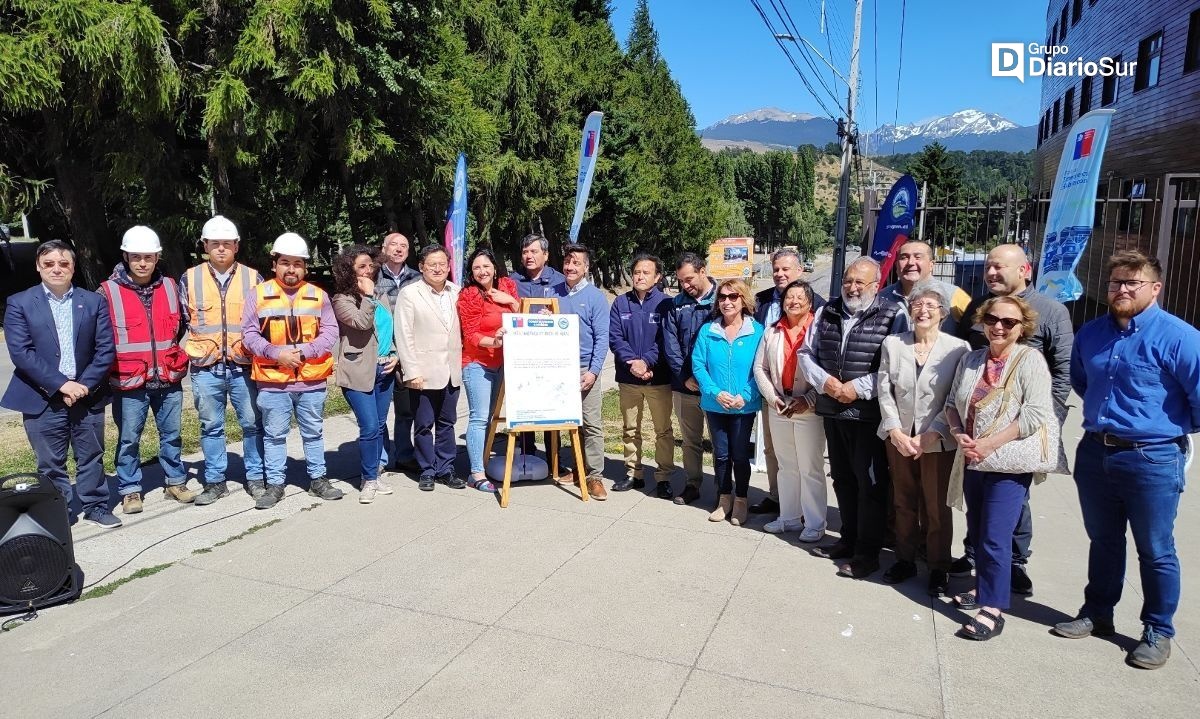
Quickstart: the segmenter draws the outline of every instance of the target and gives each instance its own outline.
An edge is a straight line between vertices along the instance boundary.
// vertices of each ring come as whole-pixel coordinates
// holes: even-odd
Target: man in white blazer
[[[403,383],[415,394],[414,439],[417,460],[420,467],[419,489],[432,492],[437,481],[454,489],[466,488],[465,479],[454,475],[453,466],[456,453],[455,426],[461,385],[462,341],[457,305],[459,287],[449,281],[449,256],[441,246],[429,245],[418,254],[422,281],[413,282],[400,290],[395,307],[395,336]]]

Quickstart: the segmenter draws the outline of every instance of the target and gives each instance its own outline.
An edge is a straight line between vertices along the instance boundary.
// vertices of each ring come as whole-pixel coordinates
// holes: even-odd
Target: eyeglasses
[[[1021,323],[1022,319],[1012,318],[1001,318],[989,313],[984,315],[982,319],[984,324],[988,326],[992,326],[999,324],[1006,330],[1011,330]]]
[[[915,311],[922,309],[929,310],[940,310],[941,306],[939,304],[932,302],[918,302],[911,305],[910,310]]]
[[[1145,280],[1114,280],[1107,282],[1107,288],[1110,293],[1126,290],[1136,293],[1143,286],[1151,283],[1151,281]]]
[[[847,288],[853,288],[862,287],[864,288],[877,283],[877,281],[871,281],[865,282],[857,280],[844,280],[842,283],[842,287]]]
[[[729,302],[739,301],[742,299],[740,294],[734,293],[730,294],[726,293],[719,293],[717,296],[718,301],[731,301]]]

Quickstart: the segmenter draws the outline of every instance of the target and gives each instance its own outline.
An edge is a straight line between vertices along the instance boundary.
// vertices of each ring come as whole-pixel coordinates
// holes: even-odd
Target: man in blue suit
[[[115,358],[111,322],[105,301],[98,294],[72,286],[75,256],[69,244],[54,239],[38,246],[35,262],[43,283],[9,297],[4,322],[6,344],[16,372],[0,401],[0,406],[22,412],[25,430],[36,455],[39,474],[54,482],[69,502],[71,487],[66,467],[68,445],[73,447],[77,468],[76,487],[85,519],[105,528],[118,528],[122,523],[109,509],[109,491],[103,468],[104,430],[104,407],[109,401],[108,374]]]

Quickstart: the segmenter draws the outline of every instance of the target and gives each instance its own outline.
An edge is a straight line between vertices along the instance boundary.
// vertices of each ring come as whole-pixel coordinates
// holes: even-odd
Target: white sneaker
[[[824,530],[809,528],[805,528],[800,534],[798,538],[800,542],[809,543],[814,543],[819,541],[824,538],[825,534]]]
[[[764,526],[764,531],[773,534],[780,534],[785,532],[798,531],[802,529],[802,522],[799,520],[785,520],[780,517]]]
[[[360,488],[359,502],[363,504],[368,504],[374,502],[378,487],[378,480],[369,480],[363,482]]]
[[[390,495],[394,493],[393,488],[388,484],[382,480],[376,480],[376,490],[378,494],[383,495]]]

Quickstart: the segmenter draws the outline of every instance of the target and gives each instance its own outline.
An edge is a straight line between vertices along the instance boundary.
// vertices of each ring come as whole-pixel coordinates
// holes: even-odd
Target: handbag
[[[1016,474],[1031,473],[1066,473],[1065,453],[1060,451],[1060,426],[1054,417],[1029,436],[1005,443],[980,462],[967,466],[975,471]],[[1016,419],[1021,403],[1012,390],[1013,379],[1019,364],[1033,350],[1026,349],[1014,359],[1003,384],[993,389],[975,405],[975,425],[987,428],[975,438],[987,437],[1006,427]]]

